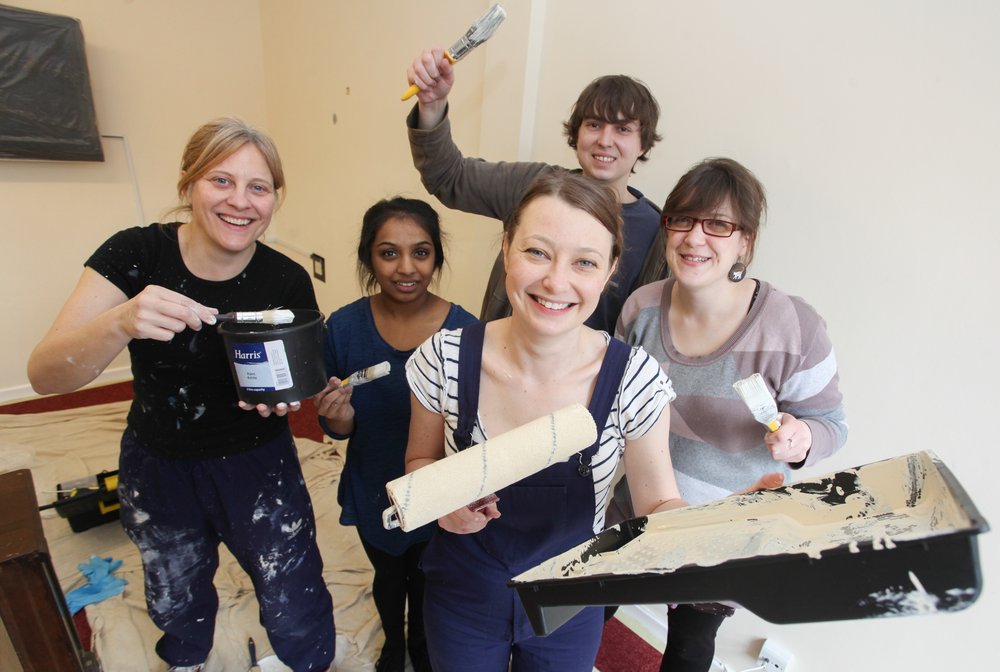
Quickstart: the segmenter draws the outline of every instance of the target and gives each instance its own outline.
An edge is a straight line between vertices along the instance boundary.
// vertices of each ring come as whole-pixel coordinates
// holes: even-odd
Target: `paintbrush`
[[[346,379],[341,382],[341,388],[349,385],[356,386],[363,384],[388,375],[391,371],[391,364],[387,361],[382,362],[368,367],[352,374]]]
[[[444,56],[453,64],[460,60],[476,47],[488,40],[506,17],[506,12],[500,4],[494,4],[489,10],[475,21],[463,36],[444,52]],[[402,96],[400,100],[405,101],[419,92],[419,87],[413,83]]]
[[[217,322],[232,321],[243,323],[257,323],[275,325],[291,323],[294,319],[294,314],[292,310],[284,309],[274,309],[256,312],[231,312],[220,314],[215,316]]]
[[[751,412],[755,420],[765,425],[772,432],[776,431],[781,426],[778,417],[778,411],[776,403],[768,389],[761,374],[755,373],[749,377],[735,382],[733,387]]]

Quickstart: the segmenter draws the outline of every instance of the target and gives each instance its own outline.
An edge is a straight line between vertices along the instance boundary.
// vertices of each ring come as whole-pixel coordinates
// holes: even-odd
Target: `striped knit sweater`
[[[677,352],[672,342],[667,319],[674,279],[648,284],[632,294],[624,306],[617,326],[617,336],[632,345],[639,345],[657,360],[672,382],[677,398],[671,405],[671,456],[681,494],[689,503],[696,504],[725,496],[755,482],[762,474],[778,471],[791,475],[789,464],[773,461],[764,443],[765,428],[754,420],[732,386],[734,382],[759,371],[777,400],[779,409],[809,424],[814,441],[804,464],[811,465],[829,456],[844,445],[848,432],[838,380],[836,358],[822,317],[801,298],[789,296],[762,280],[757,298],[741,326],[723,346],[707,356],[689,357]]]

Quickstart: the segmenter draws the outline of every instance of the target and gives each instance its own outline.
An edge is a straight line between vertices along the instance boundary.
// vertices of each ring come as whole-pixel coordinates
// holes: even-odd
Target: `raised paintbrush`
[[[760,373],[755,373],[749,377],[735,382],[733,387],[751,412],[755,420],[767,426],[770,431],[775,432],[780,426],[777,406]]]
[[[368,367],[352,374],[346,379],[341,382],[341,388],[348,385],[357,386],[374,380],[380,378],[389,374],[391,370],[391,364],[387,361],[382,362]]]
[[[463,36],[444,52],[444,56],[453,64],[460,60],[476,47],[491,37],[499,25],[506,17],[506,12],[500,4],[494,4],[487,12],[477,19]],[[419,87],[413,83],[402,96],[400,100],[405,101],[419,92]]]
[[[294,314],[292,310],[284,309],[273,309],[264,311],[254,312],[250,311],[244,312],[233,312],[223,313],[215,316],[217,322],[232,321],[243,323],[255,323],[275,325],[286,324],[293,322],[294,318]]]

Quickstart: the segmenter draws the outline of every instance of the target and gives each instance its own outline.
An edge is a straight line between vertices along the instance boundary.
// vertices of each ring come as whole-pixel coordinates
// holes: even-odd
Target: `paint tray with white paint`
[[[587,605],[605,605],[722,602],[739,604],[765,620],[781,624],[853,619],[961,610],[975,602],[982,589],[976,536],[990,529],[954,476],[934,454],[925,450],[765,491],[733,496],[700,505],[628,520],[512,579],[537,635],[549,634]]]

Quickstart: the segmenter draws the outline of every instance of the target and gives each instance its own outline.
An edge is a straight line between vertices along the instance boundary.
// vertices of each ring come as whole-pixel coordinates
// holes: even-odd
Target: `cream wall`
[[[292,257],[301,252],[317,252],[326,258],[328,282],[316,284],[320,305],[328,312],[357,298],[359,290],[355,278],[356,244],[363,212],[377,200],[399,194],[420,198],[428,198],[410,161],[403,118],[415,101],[404,103],[398,98],[406,88],[405,67],[424,45],[424,35],[441,34],[448,43],[467,29],[471,20],[481,11],[477,3],[467,3],[468,11],[455,11],[456,2],[421,2],[419,13],[395,2],[350,3],[317,1],[289,3],[264,1],[262,11],[270,125],[288,166],[289,196],[275,229],[277,239],[290,245]],[[500,226],[496,222],[441,209],[443,224],[450,238],[446,251],[447,269],[442,278],[440,294],[478,313],[486,271],[498,248]],[[498,155],[509,155],[517,137],[519,120],[512,114],[498,130],[483,111],[484,101],[494,94],[483,89],[483,71],[493,63],[493,53],[482,52],[460,64],[468,83],[453,96],[454,108],[473,111],[455,134],[461,146]],[[509,38],[500,51],[506,57],[497,68],[505,75],[498,78],[512,103],[519,101],[525,57],[517,51],[527,27],[526,14],[511,16]]]
[[[1000,250],[1000,231],[992,191],[1000,175],[995,163],[1000,151],[1000,47],[992,35],[1000,21],[1000,8],[993,2],[888,1],[834,3],[634,0],[612,4],[587,0],[511,0],[504,3],[511,17],[488,44],[459,64],[451,109],[457,142],[469,155],[575,163],[559,126],[580,89],[595,76],[623,71],[647,81],[663,106],[660,143],[633,182],[659,204],[685,168],[707,156],[730,155],[752,168],[769,189],[771,209],[752,272],[811,302],[826,318],[837,348],[851,429],[849,446],[813,474],[920,450],[934,450],[956,474],[988,520],[1000,520],[993,479],[1000,465],[986,422],[995,415],[1000,365],[993,343],[999,322],[991,267]],[[489,3],[422,2],[417,6],[398,3],[328,3],[263,3],[269,118],[286,154],[296,153],[310,172],[310,191],[290,199],[281,233],[326,249],[341,242],[349,260],[360,211],[387,188],[420,191],[409,163],[402,118],[409,106],[397,102],[405,66],[424,45],[450,43]],[[724,627],[719,654],[735,670],[751,667],[762,639],[773,636],[794,653],[798,671],[974,669],[991,657],[989,626],[1000,607],[989,573],[980,602],[959,614],[777,627],[743,611]],[[492,222],[469,231],[465,216],[446,211],[455,273],[442,292],[474,309],[480,296],[497,228]],[[998,549],[996,534],[981,536],[982,567],[996,569]],[[353,297],[353,287],[332,282],[323,290],[334,307]],[[330,223],[317,232],[307,212]]]
[[[105,0],[74,2],[70,0],[17,0],[17,7],[75,17],[82,22],[100,133],[125,137],[104,139],[105,163],[0,161],[0,220],[5,238],[0,248],[0,305],[13,326],[6,330],[0,355],[0,400],[30,395],[25,372],[27,356],[46,330],[79,277],[86,257],[113,232],[126,227],[155,221],[177,201],[175,189],[183,146],[193,131],[213,116],[238,115],[253,124],[266,125],[266,108],[259,3],[245,0],[172,0],[168,2]],[[129,375],[127,358],[119,357],[109,368],[110,379]],[[129,168],[126,146],[131,150],[135,181]]]
[[[851,429],[849,445],[815,473],[920,450],[934,450],[957,475],[988,521],[1000,520],[993,478],[1000,466],[987,419],[995,416],[1000,365],[993,343],[998,324],[992,264],[1000,251],[1000,235],[994,197],[1000,141],[1000,47],[992,34],[1000,23],[1000,6],[988,0],[941,4],[930,0],[821,3],[634,0],[612,4],[590,0],[506,0],[510,17],[492,41],[459,64],[452,104],[456,139],[469,154],[574,163],[559,126],[581,87],[598,74],[626,71],[648,82],[663,107],[662,140],[633,182],[658,204],[685,168],[707,155],[731,155],[755,170],[769,189],[771,209],[752,272],[811,302],[826,318],[838,352]],[[289,198],[274,227],[278,239],[299,250],[326,256],[328,280],[316,288],[326,311],[357,297],[351,256],[362,212],[373,200],[399,192],[422,196],[405,144],[404,67],[428,42],[448,46],[489,3],[428,0],[422,2],[264,1],[246,2],[119,3],[30,2],[21,5],[83,18],[102,131],[129,135],[148,220],[169,204],[180,146],[196,123],[219,114],[238,114],[269,129],[279,142],[290,180]],[[101,168],[0,165],[0,216],[15,239],[0,251],[8,314],[24,315],[14,343],[3,349],[0,388],[22,385],[24,360],[74,281],[84,256],[110,231],[132,222],[134,209],[118,163]],[[977,605],[957,614],[777,627],[743,612],[726,624],[719,651],[734,670],[748,668],[762,637],[775,637],[796,655],[795,671],[976,669],[992,660],[990,624],[1000,611],[1000,598],[991,583],[999,555],[996,533],[980,538],[985,590]],[[441,210],[451,238],[450,266],[440,293],[476,311],[499,230],[494,222]],[[14,301],[28,276],[38,288]],[[209,12],[217,21],[197,24]]]

